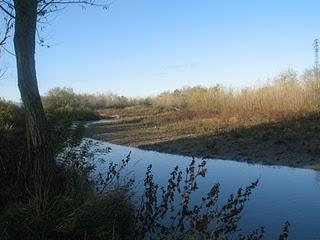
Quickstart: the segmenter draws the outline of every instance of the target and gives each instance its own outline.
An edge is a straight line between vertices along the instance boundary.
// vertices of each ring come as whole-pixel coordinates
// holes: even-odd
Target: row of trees
[[[53,88],[42,98],[45,109],[51,109],[68,108],[72,109],[77,108],[83,108],[95,110],[99,109],[110,108],[122,108],[139,105],[151,105],[151,98],[130,98],[122,96],[117,95],[112,93],[98,94],[78,94],[74,92],[72,88]]]

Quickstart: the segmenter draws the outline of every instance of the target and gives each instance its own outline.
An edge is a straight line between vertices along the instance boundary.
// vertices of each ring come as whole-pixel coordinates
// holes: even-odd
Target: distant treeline
[[[100,94],[78,94],[74,92],[72,88],[68,88],[55,88],[49,91],[43,98],[43,103],[45,108],[50,109],[68,108],[72,109],[81,107],[82,108],[94,109],[115,108],[122,108],[131,106],[142,105],[150,105],[151,103],[149,98],[130,98],[122,96],[117,95],[112,93]]]
[[[78,94],[74,92],[72,88],[55,88],[49,91],[46,95],[42,97],[44,106],[47,112],[57,111],[64,112],[71,112],[78,119],[90,120],[94,118],[93,113],[96,110],[110,108],[123,108],[143,106],[147,106],[151,108],[156,112],[177,111],[188,111],[197,113],[250,115],[257,114],[271,117],[276,115],[285,116],[317,111],[320,110],[320,75],[318,71],[312,70],[305,71],[302,75],[298,75],[295,71],[289,70],[280,74],[268,83],[258,87],[251,87],[240,89],[227,88],[217,85],[213,87],[206,87],[200,86],[183,88],[172,91],[164,92],[156,96],[143,98],[131,98],[117,95],[112,93],[100,94]]]

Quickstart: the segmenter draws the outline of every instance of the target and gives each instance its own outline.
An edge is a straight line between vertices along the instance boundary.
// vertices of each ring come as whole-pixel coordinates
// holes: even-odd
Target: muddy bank
[[[272,165],[281,165],[305,168],[320,169],[320,119],[319,114],[312,114],[312,115],[270,123],[263,123],[250,126],[232,126],[220,123],[211,118],[203,123],[203,119],[190,119],[177,122],[161,119],[161,116],[156,117],[148,116],[139,117],[139,116],[128,118],[124,117],[113,122],[98,123],[90,126],[88,130],[88,136],[101,140],[117,144],[137,147],[143,149],[189,156],[215,158],[237,160]]]
[[[245,161],[251,163],[257,163],[269,165],[276,165],[296,167],[316,169],[320,169],[320,162],[319,155],[310,154],[306,151],[300,151],[300,149],[294,149],[295,146],[283,144],[276,145],[277,143],[273,141],[267,141],[260,143],[252,142],[255,140],[248,138],[239,138],[216,136],[212,136],[204,136],[176,139],[176,140],[138,146],[143,149],[174,154],[179,154],[189,156],[212,158],[231,160]]]

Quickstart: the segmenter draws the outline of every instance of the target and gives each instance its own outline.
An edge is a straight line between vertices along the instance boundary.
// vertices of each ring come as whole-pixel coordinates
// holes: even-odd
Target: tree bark
[[[47,122],[37,84],[35,60],[35,40],[37,20],[37,0],[14,0],[15,12],[15,23],[14,46],[16,55],[16,59],[18,80],[18,85],[26,113],[26,129],[29,163],[39,181],[46,179],[51,167],[55,165],[53,154],[50,144],[50,140],[48,132]]]

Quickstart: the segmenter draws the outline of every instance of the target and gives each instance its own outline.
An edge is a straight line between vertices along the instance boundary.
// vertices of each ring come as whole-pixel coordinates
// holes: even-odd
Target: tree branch
[[[6,48],[2,45],[1,48],[6,52],[12,56],[15,56],[13,57],[17,56],[12,52]]]
[[[6,73],[6,70],[3,70],[1,67],[0,72],[0,79],[2,79]]]
[[[8,21],[5,17],[6,24],[5,22],[6,28],[6,29],[4,33],[3,37],[0,41],[0,46],[3,46],[6,42],[6,41],[9,37],[9,33],[12,27],[12,22],[13,18],[10,18]]]
[[[0,4],[0,9],[11,18],[15,19],[15,17],[12,12],[12,5],[5,1],[0,1],[3,2],[8,5],[11,10],[11,12],[1,5]]]
[[[37,13],[40,15],[45,15],[46,13],[50,13],[58,10],[47,10],[49,7],[54,6],[57,8],[57,4],[58,5],[79,4],[91,6],[106,8],[110,8],[108,7],[113,3],[111,2],[105,1],[105,3],[97,3],[97,1],[95,0],[65,0],[67,1],[59,0],[51,0],[49,1],[44,3],[40,8]],[[38,3],[44,2],[40,0]]]

